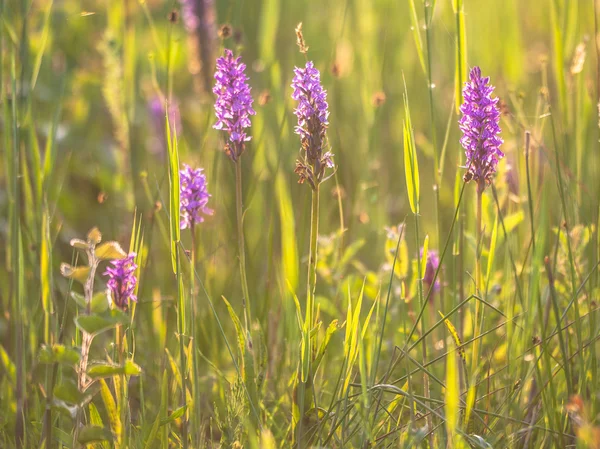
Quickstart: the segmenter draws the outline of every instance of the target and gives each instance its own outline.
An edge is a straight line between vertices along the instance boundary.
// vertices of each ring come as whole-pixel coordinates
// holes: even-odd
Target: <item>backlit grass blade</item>
[[[407,190],[411,211],[415,214],[419,214],[419,199],[420,195],[419,180],[419,172],[416,147],[412,126],[406,83],[404,83],[404,109],[405,115],[403,125],[404,147],[404,164]]]
[[[487,264],[486,281],[486,292],[489,288],[489,284],[495,256],[496,250],[498,231],[498,215],[496,217],[493,228],[490,242],[490,246],[488,254]]]
[[[565,56],[564,41],[562,31],[561,32],[562,26],[561,22],[559,0],[550,0],[550,11],[554,57],[552,58],[557,86],[560,112],[565,119],[568,115],[566,110],[567,100],[567,91],[564,66]]]
[[[169,208],[170,220],[171,253],[173,273],[177,273],[177,244],[180,240],[180,190],[179,167],[178,143],[176,132],[172,134],[169,121],[168,112],[165,115],[165,128],[169,158],[169,176],[170,210]],[[168,111],[168,105],[166,105],[165,110]]]
[[[287,182],[283,173],[279,172],[276,178],[276,182],[275,193],[277,197],[279,212],[281,232],[282,270],[284,277],[292,292],[296,292],[298,285],[298,272],[299,274],[297,243],[295,228],[294,212]]]
[[[424,276],[426,272],[426,271],[428,256],[429,236],[427,235],[426,234],[423,245],[423,249],[421,257],[421,270],[420,272],[422,276]]]
[[[445,401],[446,425],[450,447],[452,447],[452,441],[458,424],[460,395],[459,390],[459,379],[455,353],[450,353],[446,359],[446,376],[445,380],[446,384]]]
[[[41,66],[44,53],[47,43],[50,30],[50,21],[51,13],[53,5],[53,0],[49,0],[47,3],[46,9],[44,17],[44,24],[42,32],[41,43],[35,58],[34,67],[32,72],[31,83],[31,90],[35,89]]]
[[[465,21],[463,0],[453,0],[452,3],[455,16],[455,100],[455,109],[458,114],[463,100],[462,93],[462,88],[467,79],[467,51],[466,40]]]
[[[427,72],[425,62],[424,54],[423,49],[423,45],[421,37],[419,20],[417,14],[415,4],[415,0],[409,0],[411,27],[420,64],[424,74]]]

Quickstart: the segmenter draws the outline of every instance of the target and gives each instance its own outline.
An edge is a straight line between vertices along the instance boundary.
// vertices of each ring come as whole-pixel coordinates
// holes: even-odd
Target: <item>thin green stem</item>
[[[120,387],[116,393],[120,399],[120,410],[121,414],[120,418],[122,423],[128,423],[127,416],[127,384],[128,386],[127,377],[125,374],[120,374]],[[119,363],[122,366],[124,366],[126,355],[126,338],[125,331],[122,325],[120,323],[115,329],[115,340]],[[129,426],[126,425],[122,427],[122,435],[117,435],[117,438],[123,437],[123,441],[122,443],[124,447],[128,447]]]
[[[315,295],[317,275],[316,271],[317,261],[317,245],[318,237],[319,215],[319,186],[318,184],[312,192],[311,215],[310,251],[309,254],[308,275],[307,282],[307,321],[309,325],[309,330],[314,325],[315,313]]]
[[[427,66],[428,88],[428,93],[430,114],[431,136],[433,148],[434,162],[434,175],[435,183],[434,188],[438,187],[440,183],[439,156],[437,150],[437,141],[435,129],[435,114],[433,98],[433,91],[434,85],[432,81],[432,64],[430,27],[431,23],[430,10],[431,6],[428,1],[424,1],[423,4],[425,20],[425,31],[427,51]]]
[[[199,432],[201,427],[199,402],[198,400],[199,392],[198,377],[199,373],[198,364],[198,359],[196,356],[196,352],[199,348],[197,341],[196,329],[197,311],[197,307],[195,295],[195,278],[194,274],[196,266],[197,254],[196,230],[193,222],[192,224],[191,231],[192,241],[191,256],[190,295],[192,311],[191,334],[193,340],[192,343],[192,348],[194,348],[190,353],[190,357],[192,357],[193,377],[192,390],[192,395],[194,407],[193,414],[196,421],[194,428],[194,436],[198,442]]]
[[[11,211],[10,219],[11,225],[11,245],[10,249],[12,278],[11,285],[14,308],[16,371],[16,406],[15,439],[18,447],[23,446],[25,435],[25,410],[26,394],[23,381],[25,376],[25,355],[23,351],[24,343],[23,316],[23,308],[21,286],[22,279],[21,262],[19,257],[21,242],[20,209],[21,204],[19,178],[20,174],[19,145],[18,120],[17,100],[18,96],[16,74],[16,59],[13,53],[11,64],[12,108],[12,152],[7,166],[12,166],[12,172],[10,177],[11,193],[10,199]]]
[[[529,131],[525,131],[525,152],[526,174],[527,184],[528,200],[530,219],[532,242],[534,253],[535,251],[535,236],[534,221],[533,204],[531,183],[530,174],[530,139],[531,135]]]
[[[241,158],[240,157],[235,161],[236,173],[236,213],[237,223],[238,245],[238,252],[243,298],[244,310],[247,332],[250,333],[252,323],[251,304],[247,279],[245,252],[245,244],[243,226],[243,218],[244,212],[243,207],[242,184],[242,175]]]
[[[415,233],[417,252],[418,289],[419,303],[422,309],[425,307],[424,301],[429,300],[429,296],[425,299],[423,292],[423,272],[421,260],[419,226],[419,215],[414,213],[415,223]],[[430,396],[430,392],[429,375],[425,370],[423,374],[424,388],[424,396],[428,399]],[[423,364],[427,363],[427,339],[423,337],[422,345]],[[421,319],[421,329],[423,335],[427,332],[427,314],[422,314]],[[427,425],[429,430],[433,429],[433,424],[431,415],[427,415]],[[429,432],[429,443],[430,447],[434,447],[433,442],[433,433]]]
[[[186,373],[187,375],[184,338],[186,334],[186,328],[185,321],[186,317],[185,308],[185,297],[183,289],[182,280],[181,267],[180,248],[178,244],[176,247],[176,273],[177,283],[178,305],[178,316],[179,338],[181,387],[181,406],[184,407],[187,405],[186,389]],[[188,445],[188,427],[187,410],[182,417],[182,444],[184,449],[187,449]]]

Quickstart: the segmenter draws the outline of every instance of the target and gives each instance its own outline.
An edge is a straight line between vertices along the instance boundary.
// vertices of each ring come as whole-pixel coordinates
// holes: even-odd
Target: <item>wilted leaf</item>
[[[94,244],[96,244],[100,243],[102,239],[102,235],[96,226],[88,232],[87,237],[90,242]]]
[[[86,266],[74,267],[66,263],[62,263],[60,267],[60,271],[63,276],[70,279],[73,279],[81,283],[85,283],[89,275],[90,267]]]
[[[72,348],[69,348],[63,345],[56,344],[51,346],[43,345],[38,356],[39,362],[43,364],[62,363],[69,365],[76,365],[80,359],[80,353],[76,350]]]
[[[89,244],[83,240],[74,238],[75,239],[71,239],[70,244],[71,246],[76,248],[79,249],[86,250],[89,248]]]
[[[89,405],[89,414],[90,418],[89,423],[90,425],[97,426],[104,428],[104,423],[97,408],[92,401]],[[103,442],[98,445],[94,445],[94,449],[110,449],[110,445],[106,442]]]
[[[486,441],[480,436],[475,434],[471,434],[473,435],[469,435],[470,442],[471,442],[473,447],[483,449],[493,449],[493,447]]]
[[[97,258],[104,260],[122,259],[127,257],[127,253],[121,248],[120,244],[114,241],[110,241],[100,245],[96,247],[95,254]]]
[[[102,378],[100,381],[101,390],[101,394],[108,417],[111,429],[116,438],[115,445],[116,448],[121,446],[122,429],[122,425],[118,410],[117,409],[114,398],[106,382]]]
[[[112,441],[113,437],[112,433],[109,429],[97,426],[84,426],[79,432],[78,438],[78,442],[82,444],[86,444],[94,442]]]

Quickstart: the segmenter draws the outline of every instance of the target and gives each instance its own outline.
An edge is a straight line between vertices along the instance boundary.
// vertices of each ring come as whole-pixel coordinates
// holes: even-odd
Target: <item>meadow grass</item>
[[[597,0],[428,0],[324,1],[245,0],[0,0],[0,147],[0,448],[427,448],[600,448],[599,316],[600,280],[600,60]],[[458,139],[464,86],[474,65],[490,78],[499,99],[504,156],[490,185],[483,190],[462,178],[470,168]],[[330,108],[323,151],[332,151],[334,164],[312,180],[298,184],[296,159],[315,168],[297,136],[291,85],[295,69],[309,61],[319,70]],[[215,129],[214,61],[229,48],[245,63],[255,109],[241,157],[233,157],[224,132]],[[210,196],[202,222],[181,230],[183,189],[179,176],[184,164],[203,168]],[[123,304],[106,294],[108,264],[132,254],[137,282]]]

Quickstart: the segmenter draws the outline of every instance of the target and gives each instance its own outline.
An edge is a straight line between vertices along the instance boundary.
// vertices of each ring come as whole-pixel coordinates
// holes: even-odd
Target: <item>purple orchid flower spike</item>
[[[110,262],[112,266],[107,267],[103,274],[108,277],[107,288],[112,302],[118,307],[123,310],[127,309],[129,302],[137,302],[137,298],[134,293],[137,285],[137,280],[135,273],[138,267],[135,261],[136,253],[131,252],[126,258],[114,260]]]
[[[245,72],[246,65],[242,63],[240,57],[234,58],[232,51],[226,48],[225,56],[218,58],[216,64],[216,72],[214,76],[216,82],[212,92],[217,96],[215,104],[215,110],[217,121],[213,128],[225,131],[228,135],[228,142],[225,149],[228,156],[235,162],[241,155],[245,147],[245,142],[251,140],[251,136],[246,135],[245,129],[251,126],[250,116],[257,114],[252,107],[253,101]]]
[[[313,189],[323,180],[324,173],[326,168],[334,168],[333,155],[330,151],[324,151],[325,139],[329,115],[327,99],[327,93],[321,86],[320,73],[314,66],[313,61],[308,61],[304,68],[294,68],[295,75],[291,85],[293,89],[292,98],[299,103],[294,112],[298,121],[294,132],[300,136],[304,158],[297,160],[295,171],[298,175],[300,184],[307,180]]]
[[[193,169],[184,163],[184,167],[180,172],[180,228],[184,229],[188,228],[192,229],[197,224],[203,222],[206,215],[212,215],[214,211],[206,206],[211,195],[208,193],[206,177],[203,172],[203,168]]]
[[[505,154],[499,149],[503,141],[498,135],[501,131],[499,125],[500,112],[497,104],[499,99],[491,96],[494,89],[489,83],[489,77],[482,77],[480,67],[473,67],[463,90],[464,101],[460,109],[463,115],[458,123],[463,135],[460,141],[466,153],[466,165],[468,170],[464,177],[466,182],[473,180],[477,183],[480,193],[491,183],[499,161]]]

